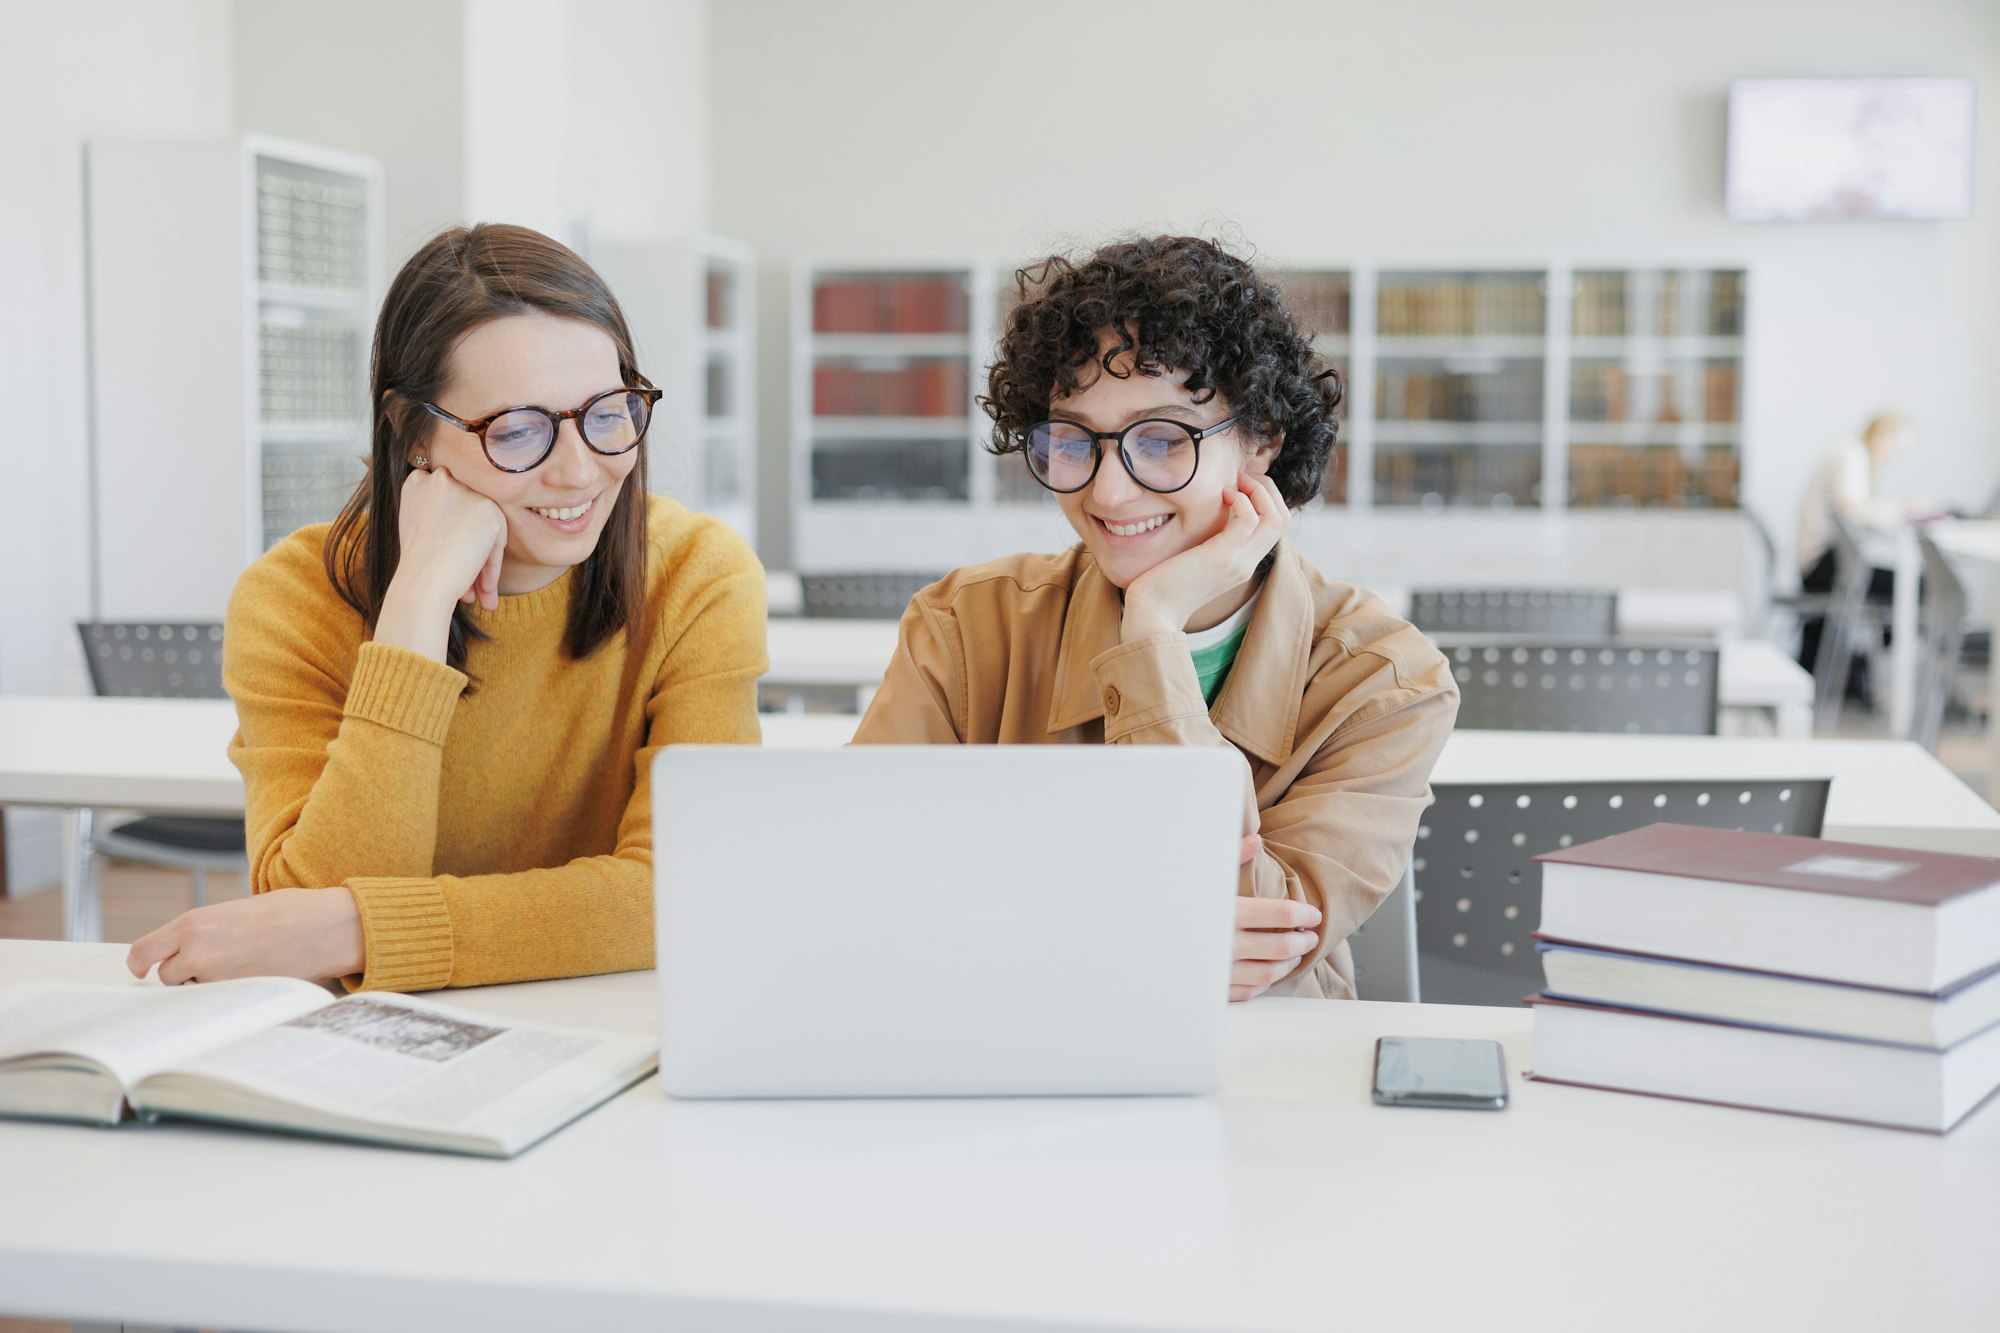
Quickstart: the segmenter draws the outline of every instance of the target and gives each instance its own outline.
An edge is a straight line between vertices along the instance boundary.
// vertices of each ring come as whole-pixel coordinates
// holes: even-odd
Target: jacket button
[[[1104,694],[1104,702],[1106,715],[1110,717],[1116,717],[1121,703],[1121,698],[1116,686],[1106,687]]]

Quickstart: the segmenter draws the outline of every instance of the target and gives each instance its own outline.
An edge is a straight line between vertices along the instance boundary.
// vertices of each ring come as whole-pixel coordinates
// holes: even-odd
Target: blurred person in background
[[[1842,436],[1823,454],[1809,482],[1801,508],[1797,544],[1802,590],[1808,593],[1830,593],[1836,585],[1833,517],[1837,515],[1861,530],[1893,534],[1907,522],[1934,515],[1934,508],[1925,500],[1878,495],[1880,472],[1887,464],[1907,454],[1916,445],[1917,431],[1909,418],[1897,411],[1883,411],[1874,416],[1858,435]],[[1798,659],[1809,671],[1814,670],[1825,620],[1819,616],[1803,620]],[[1863,703],[1872,700],[1865,656],[1858,659],[1848,677],[1847,697]],[[1893,594],[1893,572],[1882,567],[1871,571],[1868,599],[1887,605]]]

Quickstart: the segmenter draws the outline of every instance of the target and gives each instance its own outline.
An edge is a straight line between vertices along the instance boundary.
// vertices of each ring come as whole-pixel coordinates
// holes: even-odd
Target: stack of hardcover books
[[[1949,1130],[2000,1086],[2000,860],[1773,835],[1661,824],[1539,857],[1544,877],[1539,943],[1547,987],[1535,997],[1534,1079],[1936,1132]]]

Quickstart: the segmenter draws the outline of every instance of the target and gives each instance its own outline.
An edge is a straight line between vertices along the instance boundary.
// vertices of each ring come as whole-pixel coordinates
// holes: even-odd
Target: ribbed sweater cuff
[[[454,957],[452,924],[443,893],[435,880],[420,878],[363,878],[346,881],[358,908],[364,934],[365,974],[357,981],[351,977],[345,982],[350,990],[416,991],[442,988],[450,983]]]
[[[458,702],[468,681],[464,673],[417,653],[398,647],[368,642],[360,647],[355,673],[348,690],[345,708],[347,716],[360,718],[438,744],[443,744]]]

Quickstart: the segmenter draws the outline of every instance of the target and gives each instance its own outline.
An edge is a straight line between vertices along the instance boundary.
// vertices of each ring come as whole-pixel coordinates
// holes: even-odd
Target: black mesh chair
[[[1528,588],[1416,589],[1411,595],[1409,621],[1428,635],[1477,634],[1506,635],[1518,638],[1608,640],[1618,634],[1616,590]]]
[[[1817,837],[1822,827],[1830,779],[1641,781],[1440,785],[1420,827],[1413,862],[1419,962],[1423,998],[1426,1002],[1515,1005],[1543,984],[1532,935],[1540,920],[1541,869],[1533,856],[1661,822]]]
[[[804,615],[810,618],[899,619],[914,594],[943,576],[929,574],[894,572],[842,572],[801,575]]]
[[[78,624],[95,694],[104,697],[222,698],[222,625],[211,623],[82,623]],[[142,815],[113,822],[100,812],[86,812],[83,855],[85,866],[84,902],[98,902],[97,853],[187,871],[192,878],[195,905],[206,902],[206,873],[212,870],[248,871],[243,822],[237,818]]]
[[[1462,695],[1457,726],[1472,729],[1715,735],[1718,720],[1719,650],[1708,646],[1634,645],[1491,641],[1455,642],[1440,635],[1439,646],[1447,655]]]

